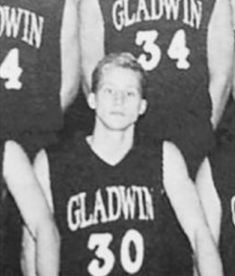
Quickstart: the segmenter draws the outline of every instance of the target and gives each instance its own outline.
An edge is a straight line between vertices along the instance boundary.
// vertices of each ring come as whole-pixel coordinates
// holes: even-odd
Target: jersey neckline
[[[130,158],[131,154],[133,151],[135,147],[134,145],[130,148],[128,152],[117,162],[115,164],[111,164],[106,160],[104,159],[98,154],[94,151],[88,142],[87,139],[88,136],[84,136],[84,137],[83,141],[86,146],[87,149],[91,155],[94,159],[98,160],[99,163],[104,167],[112,169],[118,168],[125,165],[122,164],[125,164],[128,159]]]

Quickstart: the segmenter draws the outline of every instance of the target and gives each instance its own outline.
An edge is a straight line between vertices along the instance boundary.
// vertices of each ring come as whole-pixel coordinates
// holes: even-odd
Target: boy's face
[[[110,129],[115,130],[123,130],[134,124],[137,120],[139,116],[145,112],[146,108],[146,100],[142,99],[142,95],[141,91],[139,74],[136,72],[129,69],[118,67],[111,65],[104,68],[103,73],[100,80],[96,94],[91,93],[89,100],[89,104],[91,108],[95,109],[96,113],[96,118],[101,121],[104,125]]]

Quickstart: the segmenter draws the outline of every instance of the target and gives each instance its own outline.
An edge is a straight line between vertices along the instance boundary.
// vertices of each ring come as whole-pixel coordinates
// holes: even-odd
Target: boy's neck
[[[98,155],[102,160],[111,165],[115,165],[119,163],[126,155],[131,149],[133,145],[134,135],[134,125],[125,130],[121,131],[115,131],[101,127],[96,125],[93,132],[91,136],[87,137],[87,141],[94,153]]]

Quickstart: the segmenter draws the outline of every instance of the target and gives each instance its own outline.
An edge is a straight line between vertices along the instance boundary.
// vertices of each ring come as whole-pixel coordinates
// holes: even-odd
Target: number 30
[[[91,251],[95,249],[95,254],[98,258],[103,260],[101,266],[99,260],[94,259],[89,263],[88,267],[88,271],[91,275],[96,276],[105,276],[109,274],[112,270],[114,266],[115,262],[115,257],[109,246],[113,239],[112,234],[108,233],[99,233],[95,234],[91,234],[88,243],[88,247]],[[138,231],[131,229],[126,232],[121,241],[120,250],[120,261],[123,268],[127,273],[132,274],[137,273],[140,269],[143,263],[144,255],[144,243],[142,235]],[[130,246],[132,243],[134,247],[136,252],[134,260],[130,257]]]

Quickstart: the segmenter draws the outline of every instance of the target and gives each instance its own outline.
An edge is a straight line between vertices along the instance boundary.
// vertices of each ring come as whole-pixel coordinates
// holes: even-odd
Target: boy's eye
[[[131,97],[136,95],[136,93],[137,92],[133,91],[129,90],[131,91],[127,91],[126,95],[127,93],[127,96],[130,96]]]
[[[104,90],[105,93],[110,94],[113,92],[113,89],[109,87],[105,87]]]

